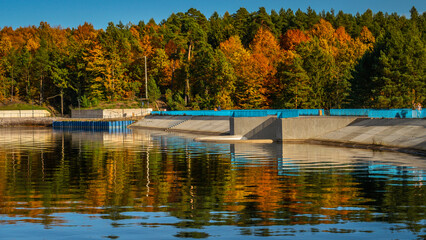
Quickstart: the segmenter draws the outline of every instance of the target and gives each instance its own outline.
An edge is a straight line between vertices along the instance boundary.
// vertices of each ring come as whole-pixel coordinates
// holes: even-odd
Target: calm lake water
[[[422,239],[426,237],[426,158],[406,154],[303,144],[218,144],[193,142],[191,135],[175,135],[164,132],[136,131],[126,133],[72,132],[53,131],[49,129],[0,129],[0,239],[180,239],[184,238],[231,239],[355,239]]]

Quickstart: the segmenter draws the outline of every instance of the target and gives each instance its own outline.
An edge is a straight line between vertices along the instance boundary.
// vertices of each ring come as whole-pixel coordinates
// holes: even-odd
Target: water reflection
[[[31,232],[38,231],[45,237],[50,233],[35,226],[64,232],[64,226],[79,230],[71,233],[73,237],[86,238],[92,234],[101,237],[134,238],[138,233],[148,237],[189,238],[264,236],[281,238],[286,236],[302,238],[308,236],[340,238],[336,233],[353,234],[380,237],[391,235],[396,238],[420,238],[425,235],[425,177],[426,163],[423,157],[394,153],[299,144],[215,144],[194,142],[191,135],[173,135],[165,132],[141,131],[115,133],[99,132],[75,132],[53,131],[49,129],[0,129],[0,233],[11,238],[38,238]],[[32,231],[22,230],[22,224]],[[152,231],[156,227],[163,231]]]

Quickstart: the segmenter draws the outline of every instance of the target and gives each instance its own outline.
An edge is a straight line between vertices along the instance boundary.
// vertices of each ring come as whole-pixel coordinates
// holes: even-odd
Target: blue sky
[[[356,14],[358,12],[362,13],[369,8],[374,12],[381,11],[391,13],[395,12],[401,15],[409,16],[409,11],[414,5],[420,13],[426,11],[426,0],[313,0],[309,1],[305,0],[196,0],[153,0],[149,1],[141,0],[121,0],[117,1],[109,0],[0,0],[0,27],[9,26],[16,28],[22,26],[38,25],[42,21],[46,21],[52,26],[59,26],[72,28],[87,22],[92,23],[96,29],[105,28],[109,22],[117,23],[121,21],[125,24],[131,22],[136,24],[141,20],[146,22],[153,17],[157,23],[162,20],[167,18],[172,13],[185,12],[191,7],[199,9],[208,19],[215,10],[221,15],[227,11],[232,14],[236,12],[240,7],[244,7],[250,12],[257,11],[259,7],[265,7],[269,13],[274,8],[277,12],[282,8],[286,9],[290,8],[295,11],[299,8],[305,12],[309,6],[317,12],[324,10],[328,11],[333,8],[337,14],[338,10],[342,10],[346,13]]]

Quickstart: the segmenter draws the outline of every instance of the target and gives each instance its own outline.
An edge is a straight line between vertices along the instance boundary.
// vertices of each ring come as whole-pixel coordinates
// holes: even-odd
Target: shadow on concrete
[[[278,127],[278,123],[279,125],[277,118],[273,118],[271,117],[257,126],[258,127],[255,127],[250,131],[246,133],[243,137],[245,137],[248,139],[275,139],[277,138],[276,134]]]

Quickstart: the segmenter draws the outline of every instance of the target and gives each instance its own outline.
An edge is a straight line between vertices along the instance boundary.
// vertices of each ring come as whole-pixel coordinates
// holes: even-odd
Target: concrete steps
[[[132,127],[140,128],[144,128],[163,129],[161,130],[169,129],[173,127],[192,118],[192,116],[158,116],[152,115],[154,116],[148,116],[141,120],[133,124]]]
[[[229,117],[222,117],[200,116],[194,116],[194,117],[187,121],[181,123],[175,126],[171,129],[169,130],[186,131],[200,132],[211,133],[224,134],[229,133],[230,129]]]
[[[186,122],[191,120],[193,117],[194,116],[189,116],[191,117],[187,119],[180,122],[178,122],[170,127],[164,130],[167,131],[176,127]]]

